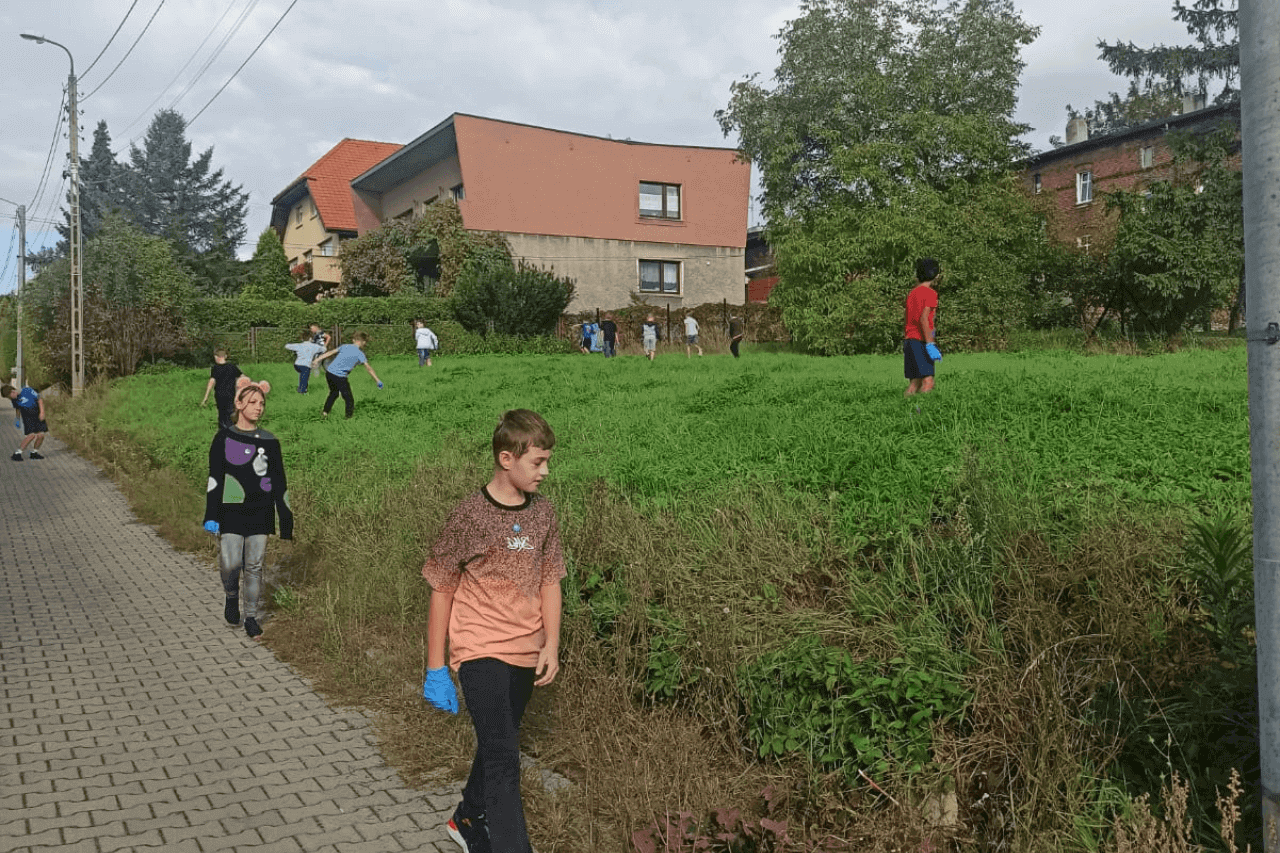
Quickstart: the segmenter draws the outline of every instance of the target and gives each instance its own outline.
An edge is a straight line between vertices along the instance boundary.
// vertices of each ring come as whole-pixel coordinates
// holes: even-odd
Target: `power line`
[[[104,47],[90,65],[82,73],[81,77],[89,73],[110,46],[130,16],[137,4],[138,0],[133,0],[133,2],[115,31]]]
[[[294,7],[299,0],[293,0],[269,31],[244,61],[205,105],[187,123],[188,128],[207,109],[235,78],[238,74],[248,63]]]
[[[184,64],[169,82],[141,113],[121,131],[121,136],[125,134],[149,113],[151,109],[176,82],[191,64],[230,12],[232,7],[229,3],[219,18]]]
[[[6,256],[5,264],[2,271],[0,271],[0,282],[4,281],[7,277],[11,262],[15,256],[14,247],[17,239],[18,231],[16,224],[11,234],[11,241],[9,247],[6,252]]]
[[[185,97],[208,70],[225,49],[230,41],[238,32],[260,0],[250,0],[246,5],[230,28],[210,55],[202,64],[193,77],[168,105],[168,109],[172,109]]]
[[[151,25],[159,11],[163,8],[166,0],[161,0],[155,11],[129,49],[117,64],[102,82],[89,93],[80,98],[81,102],[86,101],[106,84],[114,74],[128,58],[136,47]]]

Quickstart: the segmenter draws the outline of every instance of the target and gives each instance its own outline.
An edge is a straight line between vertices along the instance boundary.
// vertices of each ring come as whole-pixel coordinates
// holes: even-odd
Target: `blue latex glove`
[[[21,429],[22,426],[21,417],[18,417],[15,421],[15,429]]]
[[[423,697],[433,706],[443,711],[456,715],[459,709],[456,689],[446,666],[435,669],[428,669],[425,674],[423,690]]]
[[[203,528],[212,534],[219,534],[220,527],[219,522],[211,520],[204,522]]]
[[[378,389],[382,389],[384,387],[383,382],[379,380],[377,383],[377,387]]]
[[[936,344],[931,342],[927,344],[925,348],[929,358],[933,361],[940,361],[943,356]]]

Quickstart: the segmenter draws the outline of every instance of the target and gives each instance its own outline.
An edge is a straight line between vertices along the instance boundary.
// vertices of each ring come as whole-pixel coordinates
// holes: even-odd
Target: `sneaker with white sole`
[[[11,461],[25,461],[21,451],[16,451],[10,457]]]
[[[456,810],[454,816],[450,818],[446,825],[446,830],[448,834],[461,848],[466,853],[492,853],[487,827],[482,818],[476,819],[459,817]]]
[[[29,453],[29,459],[34,460],[41,460],[45,458],[44,456],[37,451],[34,450]]]

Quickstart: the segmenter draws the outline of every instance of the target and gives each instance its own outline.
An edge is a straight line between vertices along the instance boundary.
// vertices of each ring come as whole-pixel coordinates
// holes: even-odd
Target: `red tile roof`
[[[306,179],[309,193],[314,200],[323,226],[328,231],[358,231],[352,199],[351,181],[404,146],[397,143],[387,143],[345,138],[305,171],[298,180]]]

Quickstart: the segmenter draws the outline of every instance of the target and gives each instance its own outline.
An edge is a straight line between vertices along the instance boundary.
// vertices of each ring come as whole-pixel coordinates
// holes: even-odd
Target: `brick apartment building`
[[[1105,250],[1115,229],[1114,215],[1106,212],[1105,193],[1120,190],[1138,190],[1172,176],[1172,154],[1167,137],[1172,131],[1209,132],[1228,122],[1239,130],[1239,105],[1229,105],[1200,108],[1188,100],[1181,114],[1153,120],[1117,133],[1090,138],[1084,118],[1069,121],[1065,146],[1031,156],[1022,163],[1021,173],[1029,191],[1046,202],[1051,238],[1084,251]]]

